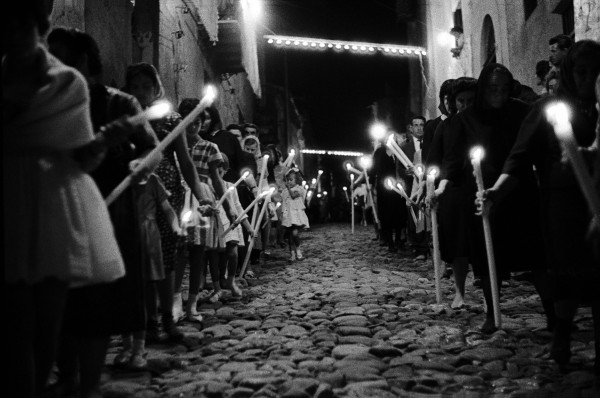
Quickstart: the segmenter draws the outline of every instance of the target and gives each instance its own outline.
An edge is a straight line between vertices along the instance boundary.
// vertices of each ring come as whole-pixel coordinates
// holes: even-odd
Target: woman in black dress
[[[466,239],[467,234],[465,230],[467,216],[463,203],[467,200],[465,191],[462,187],[449,184],[443,168],[440,172],[440,181],[437,188],[430,199],[430,206],[436,207],[435,202],[439,198],[437,209],[439,216],[439,229],[441,258],[446,263],[451,264],[455,281],[456,292],[451,308],[460,308],[464,303],[465,282],[468,271],[468,243]],[[471,106],[474,101],[477,85],[477,79],[462,76],[454,81],[449,90],[449,97],[448,101],[449,115],[447,119],[441,121],[435,131],[426,163],[427,168],[441,166],[450,141],[450,124],[453,117]]]
[[[580,147],[589,147],[594,141],[598,112],[595,107],[594,82],[600,72],[600,43],[588,40],[583,40],[576,43],[569,51],[561,66],[559,87],[555,96],[550,96],[537,103],[524,121],[517,140],[504,166],[502,174],[494,186],[483,194],[484,201],[493,203],[493,209],[504,205],[514,186],[522,182],[523,176],[534,165],[538,173],[542,202],[542,220],[547,257],[554,286],[554,303],[557,319],[551,352],[553,359],[561,365],[568,363],[570,356],[570,332],[578,304],[591,301],[595,328],[596,374],[600,371],[598,355],[600,348],[600,268],[592,253],[592,249],[586,236],[591,218],[585,201],[569,163],[564,160],[560,144],[546,116],[546,106],[557,101],[565,102],[571,111],[570,117],[575,139]],[[525,203],[519,203],[519,207],[523,208]]]
[[[487,307],[487,316],[482,328],[482,332],[489,333],[495,330],[491,291],[482,221],[475,213],[475,197],[477,189],[470,159],[470,152],[473,147],[481,146],[486,153],[481,163],[484,185],[490,187],[499,176],[505,161],[515,141],[521,124],[530,110],[530,106],[520,100],[509,98],[514,82],[511,72],[501,64],[490,64],[482,70],[478,80],[476,96],[474,105],[452,119],[450,126],[450,136],[448,150],[444,157],[442,168],[450,182],[465,189],[466,200],[462,202],[467,215],[467,241],[469,245],[469,258],[475,274],[481,275],[485,300]],[[541,232],[538,214],[539,207],[536,180],[533,169],[529,168],[521,171],[519,185],[490,216],[491,223],[498,284],[510,277],[510,272],[529,270],[545,270],[545,262],[543,256]],[[547,311],[547,315],[551,317],[551,312]]]

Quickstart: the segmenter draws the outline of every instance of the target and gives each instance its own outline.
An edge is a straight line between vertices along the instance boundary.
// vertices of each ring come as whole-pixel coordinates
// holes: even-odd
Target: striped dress
[[[191,193],[185,206],[189,206],[194,216],[188,227],[188,243],[190,244],[203,246],[207,249],[216,249],[225,247],[224,241],[221,235],[223,231],[223,227],[218,215],[204,216],[197,211],[198,205],[209,203],[213,204],[217,201],[213,189],[209,186],[210,176],[210,169],[209,165],[213,164],[218,165],[224,161],[218,148],[215,144],[205,140],[201,139],[190,148],[190,154],[200,179],[203,197],[207,198],[208,202],[198,203]]]

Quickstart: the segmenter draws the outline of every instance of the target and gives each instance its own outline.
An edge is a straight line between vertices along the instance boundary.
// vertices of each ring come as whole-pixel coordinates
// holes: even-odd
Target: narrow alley
[[[175,346],[154,345],[147,348],[148,370],[133,372],[112,367],[113,359],[120,347],[120,338],[113,338],[100,388],[106,398],[127,397],[362,397],[597,397],[599,393],[592,371],[594,359],[590,308],[581,308],[576,319],[577,330],[573,335],[571,367],[562,373],[547,354],[552,335],[545,330],[545,318],[534,288],[526,282],[512,280],[503,286],[501,302],[503,329],[485,336],[478,330],[485,317],[481,291],[473,285],[472,273],[467,280],[466,304],[462,309],[450,310],[453,293],[452,278],[443,279],[443,305],[436,305],[432,260],[418,261],[398,253],[389,254],[372,241],[372,228],[360,227],[351,236],[349,224],[325,224],[303,233],[305,261],[289,263],[286,249],[274,250],[272,259],[255,269],[256,279],[249,279],[242,301],[225,296],[222,303],[198,305],[205,320],[201,323],[184,322],[181,328],[186,336],[182,344]]]

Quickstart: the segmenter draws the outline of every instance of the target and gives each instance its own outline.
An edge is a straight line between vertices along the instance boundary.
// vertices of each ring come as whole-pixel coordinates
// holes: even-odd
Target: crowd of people
[[[181,341],[184,336],[176,324],[203,320],[197,309],[198,301],[218,302],[226,295],[241,297],[244,293],[235,278],[253,278],[252,267],[276,245],[289,248],[289,262],[305,259],[299,235],[310,224],[306,211],[313,193],[295,163],[286,161],[276,145],[261,145],[256,124],[231,124],[224,128],[217,107],[208,105],[159,156],[147,156],[201,104],[199,98],[186,98],[166,116],[151,121],[136,117],[165,96],[159,72],[148,62],[128,66],[122,91],[102,84],[102,60],[94,38],[78,29],[50,28],[41,0],[38,6],[22,6],[3,21],[3,146],[4,230],[7,331],[7,390],[9,396],[34,397],[45,391],[52,367],[58,368],[59,381],[52,387],[90,397],[99,396],[98,388],[111,336],[122,335],[122,346],[114,365],[137,369],[146,367],[145,345]],[[440,91],[440,117],[427,122],[422,116],[412,117],[406,137],[392,132],[392,138],[414,165],[440,167],[435,192],[427,193],[415,167],[405,167],[384,142],[375,150],[367,187],[374,187],[375,201],[365,189],[356,189],[365,207],[378,212],[377,238],[392,252],[409,248],[418,260],[430,254],[431,223],[427,212],[438,212],[441,256],[453,273],[457,290],[452,307],[464,304],[465,279],[470,266],[481,282],[488,315],[482,329],[486,334],[495,330],[491,285],[480,214],[491,217],[499,285],[515,271],[530,271],[548,319],[548,329],[554,331],[551,355],[561,365],[569,362],[572,322],[578,305],[592,305],[597,355],[600,350],[600,250],[599,231],[544,110],[557,99],[569,104],[574,135],[600,190],[598,99],[600,95],[600,43],[584,40],[565,46],[564,40],[551,43],[553,65],[543,79],[558,79],[554,91],[535,101],[504,65],[488,64],[477,79],[465,77],[445,82]],[[483,181],[488,190],[478,192],[468,154],[475,144],[484,148]],[[132,183],[109,206],[103,200],[127,177]],[[389,189],[387,178],[400,183],[408,199]],[[188,289],[185,301],[183,295],[186,275]]]
[[[550,355],[560,365],[568,364],[570,356],[570,335],[578,306],[592,306],[596,354],[595,371],[600,373],[600,297],[598,288],[600,284],[600,215],[594,213],[586,199],[561,142],[555,133],[551,117],[547,113],[550,106],[562,102],[569,108],[574,140],[595,183],[596,196],[600,193],[600,157],[598,151],[600,128],[600,43],[590,40],[572,41],[569,36],[560,35],[550,40],[550,61],[539,75],[546,90],[532,97],[529,89],[519,83],[504,65],[492,62],[484,67],[478,78],[462,77],[445,81],[439,94],[441,116],[427,122],[420,116],[413,117],[405,135],[390,130],[381,138],[373,155],[373,166],[369,174],[376,198],[373,203],[358,201],[365,209],[377,212],[380,223],[375,239],[392,251],[423,260],[432,250],[432,225],[430,215],[435,211],[438,221],[439,253],[446,266],[446,275],[454,277],[456,293],[451,308],[464,306],[465,280],[471,267],[476,285],[481,287],[486,308],[486,319],[481,328],[484,333],[496,331],[491,281],[495,279],[499,291],[503,281],[515,276],[532,282],[538,293],[547,318],[547,329],[554,332]],[[482,215],[489,219],[497,278],[491,278]],[[470,152],[477,147],[483,149],[484,157],[481,161],[483,191],[477,185]],[[397,156],[388,141],[392,139],[412,163],[408,165]],[[426,190],[427,173],[433,168],[438,171],[433,189]],[[404,197],[391,187],[397,183],[406,192]],[[367,198],[365,191],[358,186],[354,192]]]
[[[54,368],[59,380],[52,386],[54,394],[77,392],[79,397],[100,397],[98,388],[111,336],[121,335],[122,346],[113,365],[137,369],[146,367],[145,348],[147,344],[180,342],[185,337],[177,325],[179,321],[202,322],[197,306],[200,299],[216,303],[226,294],[240,298],[244,293],[235,278],[253,276],[252,268],[276,243],[289,248],[291,262],[305,258],[300,248],[300,231],[309,225],[304,209],[306,193],[301,183],[302,173],[293,162],[285,163],[276,145],[261,146],[256,125],[247,123],[223,127],[217,107],[210,104],[156,157],[153,151],[191,113],[201,106],[199,98],[184,98],[175,111],[152,121],[140,115],[165,96],[160,74],[152,64],[138,63],[127,67],[124,87],[120,90],[102,84],[102,62],[97,42],[88,34],[72,28],[51,28],[42,1],[15,7],[19,10],[3,20],[3,155],[5,274],[8,316],[12,325],[8,330],[6,356],[10,363],[6,391],[10,396],[32,397],[47,393],[48,376]],[[126,178],[132,182],[108,206],[106,200]],[[186,300],[181,296],[186,276],[189,280]]]

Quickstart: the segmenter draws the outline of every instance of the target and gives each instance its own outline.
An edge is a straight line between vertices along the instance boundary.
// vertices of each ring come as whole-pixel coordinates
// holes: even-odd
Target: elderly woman
[[[475,146],[481,146],[486,153],[481,165],[485,186],[491,186],[501,173],[503,165],[516,139],[521,123],[529,112],[530,106],[521,101],[509,97],[514,83],[512,75],[507,68],[499,64],[490,64],[482,70],[478,80],[474,105],[455,116],[450,123],[450,140],[447,153],[445,153],[442,166],[448,180],[456,186],[462,186],[468,199],[463,201],[467,217],[467,242],[469,242],[469,258],[476,274],[481,275],[485,300],[487,305],[487,316],[482,328],[483,332],[489,333],[495,330],[491,290],[482,223],[480,218],[475,215],[474,199],[477,189],[470,160],[470,150]],[[532,168],[525,168],[521,171],[519,185],[490,216],[491,222],[498,283],[509,278],[511,271],[542,270],[546,267],[543,255],[540,224],[539,224],[536,180]],[[550,311],[546,311],[548,316],[552,316]]]
[[[589,147],[594,141],[598,112],[595,106],[594,83],[600,72],[600,43],[583,39],[572,46],[563,61],[560,72],[560,81],[556,96],[550,96],[537,104],[524,121],[517,140],[502,170],[502,174],[493,187],[483,194],[484,203],[493,203],[492,210],[505,204],[508,197],[515,194],[514,187],[522,183],[524,174],[531,170],[533,164],[538,172],[542,203],[542,220],[548,261],[553,278],[557,282],[554,287],[554,303],[557,319],[551,351],[552,358],[560,365],[568,364],[570,357],[570,334],[573,320],[578,304],[591,301],[595,328],[596,374],[600,373],[600,362],[598,356],[600,348],[600,269],[586,237],[590,218],[586,203],[569,164],[565,162],[560,145],[546,115],[547,106],[556,101],[563,101],[570,109],[574,136],[580,147]]]

